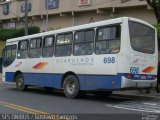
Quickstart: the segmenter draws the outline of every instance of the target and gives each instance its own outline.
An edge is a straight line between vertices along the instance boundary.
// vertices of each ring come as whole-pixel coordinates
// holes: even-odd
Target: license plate
[[[141,79],[146,79],[148,77],[145,76],[141,76]]]

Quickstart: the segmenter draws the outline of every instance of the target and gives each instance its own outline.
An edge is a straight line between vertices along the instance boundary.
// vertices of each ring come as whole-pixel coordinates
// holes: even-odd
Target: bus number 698
[[[105,57],[104,59],[104,63],[110,63],[108,64],[112,63],[115,63],[115,57]]]

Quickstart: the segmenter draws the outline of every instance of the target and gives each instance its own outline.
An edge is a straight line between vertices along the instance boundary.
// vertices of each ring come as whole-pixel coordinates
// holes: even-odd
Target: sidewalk
[[[155,88],[150,89],[150,91],[148,94],[145,89],[141,90],[131,90],[119,91],[115,91],[114,94],[128,95],[133,96],[142,97],[146,97],[155,98],[160,100],[160,95],[157,95]]]

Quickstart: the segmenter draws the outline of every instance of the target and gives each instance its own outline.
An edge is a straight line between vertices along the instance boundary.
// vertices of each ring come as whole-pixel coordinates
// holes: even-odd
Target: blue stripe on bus
[[[121,75],[122,74],[117,74],[119,75],[77,75],[79,79],[80,85],[80,89],[83,90],[88,90],[105,89],[113,89],[120,88],[121,84],[121,79],[120,81]],[[53,74],[31,73],[23,73],[26,85],[34,85],[42,87],[48,87],[61,88],[61,81],[63,74]],[[6,75],[6,82],[13,82],[14,73],[10,72],[7,72]]]
[[[78,75],[78,77],[80,81],[80,83],[83,78],[85,81],[85,90],[96,90],[100,89],[98,90],[103,89],[101,90],[105,89],[103,90],[108,89],[113,89],[120,88],[121,86],[121,79],[120,81],[121,76],[117,75]]]
[[[14,74],[16,73],[13,72],[6,72],[5,75],[5,81],[8,82],[13,82],[14,78]]]
[[[61,87],[61,83],[62,75],[58,74],[48,74],[34,73],[24,73],[24,76],[25,84],[30,85],[34,85],[42,87],[50,87],[59,88]]]
[[[89,90],[106,89],[116,89],[121,87],[121,77],[127,75],[124,73],[119,73],[116,75],[86,75],[81,74],[77,75],[79,79],[80,85],[80,90]],[[26,85],[34,85],[42,87],[53,87],[59,89],[61,88],[61,82],[63,75],[64,74],[56,74],[38,73],[23,73]],[[14,78],[14,73],[10,72],[7,72],[6,75],[6,82],[13,82]],[[153,80],[154,75],[146,75],[148,76],[147,79],[149,80]],[[137,76],[136,74],[134,78],[131,79],[136,80],[137,80]],[[142,76],[141,74],[140,76]]]

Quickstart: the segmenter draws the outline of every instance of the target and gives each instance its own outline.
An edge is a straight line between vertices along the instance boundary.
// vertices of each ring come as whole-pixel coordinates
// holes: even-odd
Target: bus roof
[[[86,24],[75,26],[70,27],[66,28],[64,28],[56,30],[45,32],[40,33],[26,36],[18,37],[19,38],[8,39],[7,42],[12,42],[22,40],[31,39],[29,38],[34,38],[38,37],[47,36],[59,33],[68,32],[78,30],[90,28],[94,27],[98,27],[99,26],[112,24],[121,23],[124,19],[129,20],[135,21],[149,26],[153,28],[154,28],[152,25],[146,22],[135,18],[125,17],[121,17],[119,18],[111,19],[97,22]]]

